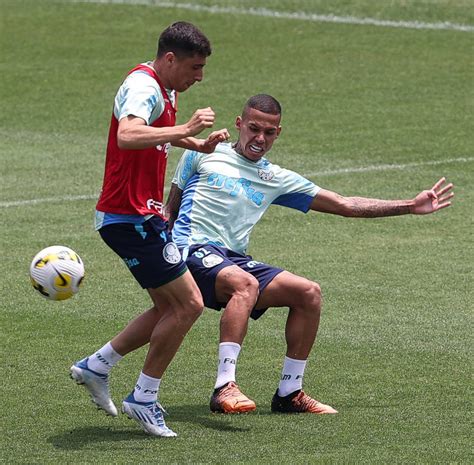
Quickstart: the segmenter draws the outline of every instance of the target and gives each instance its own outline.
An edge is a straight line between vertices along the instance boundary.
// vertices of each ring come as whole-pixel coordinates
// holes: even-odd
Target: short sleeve
[[[200,155],[200,153],[195,151],[186,150],[183,154],[179,162],[177,167],[173,178],[172,183],[177,185],[183,191],[187,183],[198,171]]]
[[[272,204],[284,206],[299,210],[305,213],[309,210],[312,201],[321,188],[302,176],[290,170],[282,169],[279,175],[281,182],[281,193],[273,200]]]
[[[114,105],[114,115],[119,121],[125,117],[132,115],[141,118],[149,125],[159,118],[164,110],[165,102],[158,84],[151,76],[142,71],[135,71],[127,77],[119,89],[116,95]]]

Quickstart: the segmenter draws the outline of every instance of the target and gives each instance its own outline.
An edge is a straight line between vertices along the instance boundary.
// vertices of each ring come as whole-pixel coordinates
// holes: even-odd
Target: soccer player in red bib
[[[212,153],[217,144],[230,137],[227,130],[214,131],[205,140],[194,137],[205,129],[213,126],[215,115],[210,107],[197,110],[186,124],[176,125],[177,95],[203,79],[203,69],[211,52],[210,42],[202,32],[190,23],[176,22],[163,31],[159,39],[157,56],[153,61],[138,65],[130,71],[116,94],[109,132],[103,187],[96,209],[96,228],[106,244],[120,256],[140,285],[148,291],[154,306],[132,320],[120,333],[93,354],[75,363],[71,368],[71,376],[77,383],[85,386],[95,404],[110,415],[117,416],[117,409],[109,395],[108,378],[111,368],[126,354],[150,342],[143,369],[133,390],[122,404],[122,412],[136,421],[146,432],[155,436],[172,437],[177,435],[164,423],[163,410],[158,401],[159,386],[163,373],[174,356],[184,337],[203,309],[202,297],[168,231],[168,225],[163,210],[163,189],[168,155],[171,145],[207,153]]]

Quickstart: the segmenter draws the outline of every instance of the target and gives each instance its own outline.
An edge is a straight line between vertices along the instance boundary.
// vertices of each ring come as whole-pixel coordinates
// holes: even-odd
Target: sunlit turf
[[[2,84],[0,88],[1,235],[2,421],[2,462],[15,463],[469,463],[471,392],[472,263],[473,143],[472,33],[417,30],[320,23],[127,5],[70,4],[66,2],[2,0],[1,9]],[[343,194],[393,198],[411,197],[444,175],[456,184],[454,206],[433,216],[353,220],[272,207],[254,232],[249,253],[260,259],[322,283],[324,312],[319,337],[305,376],[305,389],[341,412],[331,417],[270,415],[270,400],[276,388],[285,350],[284,331],[285,309],[272,309],[258,322],[251,322],[238,367],[238,384],[259,405],[256,413],[229,417],[209,414],[208,405],[217,365],[218,313],[207,310],[194,326],[164,378],[160,398],[169,411],[168,424],[180,434],[176,440],[152,440],[122,416],[113,420],[96,411],[83,391],[67,377],[70,364],[107,341],[150,302],[118,258],[104,245],[92,227],[94,200],[101,186],[106,137],[114,93],[130,66],[153,57],[158,33],[176,18],[196,22],[210,37],[214,46],[203,81],[181,96],[179,119],[183,123],[196,108],[212,105],[217,114],[217,127],[228,127],[235,138],[233,123],[247,97],[260,91],[273,94],[283,103],[283,131],[269,158],[307,176],[319,185]],[[256,6],[327,13],[428,21],[470,22],[465,2],[409,2],[392,2],[381,10],[376,1],[336,2],[273,2],[232,2],[241,7]],[[43,246],[63,244],[79,252],[86,265],[86,280],[80,294],[67,302],[51,303],[36,295],[28,280],[29,261]],[[124,358],[111,377],[112,394],[117,404],[129,392],[142,366],[144,349]],[[181,152],[175,149],[168,164],[170,176]],[[35,203],[11,205],[21,199]],[[231,2],[201,2],[227,5]]]

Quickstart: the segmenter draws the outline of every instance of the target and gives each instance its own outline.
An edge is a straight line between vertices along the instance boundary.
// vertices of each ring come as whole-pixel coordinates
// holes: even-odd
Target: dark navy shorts
[[[194,245],[190,247],[186,263],[202,294],[205,306],[217,310],[221,310],[227,303],[217,301],[215,291],[216,276],[221,269],[230,266],[235,265],[258,279],[260,294],[277,274],[281,273],[283,269],[273,267],[264,263],[253,260],[251,256],[237,253],[223,247],[206,244],[202,245]],[[258,309],[253,308],[250,316],[255,320],[259,318],[267,309]]]
[[[172,240],[168,230],[168,223],[159,217],[153,217],[139,225],[127,223],[115,223],[103,227],[98,231],[105,243],[116,253],[121,257],[139,284],[144,288],[157,288],[174,280],[186,272],[187,268],[177,247]]]

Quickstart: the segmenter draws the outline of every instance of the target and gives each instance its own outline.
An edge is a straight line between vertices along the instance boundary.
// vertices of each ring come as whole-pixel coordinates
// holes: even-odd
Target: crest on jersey
[[[262,169],[258,169],[258,175],[260,178],[261,179],[265,181],[269,181],[273,179],[274,177],[274,172],[272,171],[266,171]]]

